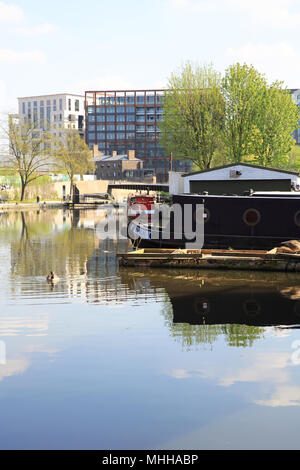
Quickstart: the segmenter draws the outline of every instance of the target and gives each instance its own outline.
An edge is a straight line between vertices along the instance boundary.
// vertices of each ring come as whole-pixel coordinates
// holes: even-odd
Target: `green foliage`
[[[82,175],[91,171],[94,171],[94,164],[92,160],[92,153],[91,151],[84,141],[75,130],[65,130],[64,135],[57,140],[55,153],[56,169],[59,172],[66,173],[69,177],[72,186],[74,179],[74,175],[78,174]]]
[[[241,65],[238,63],[229,67],[226,71],[222,83],[222,92],[225,102],[225,122],[223,135],[226,152],[229,161],[236,162],[242,161],[243,157],[252,153],[252,149],[251,145],[253,136],[253,128],[257,123],[262,104],[262,98],[266,90],[266,79],[256,71],[253,66]]]
[[[220,92],[220,75],[209,66],[205,67],[194,66],[188,61],[177,74],[173,73],[169,81],[164,101],[164,121],[160,123],[161,137],[160,141],[167,154],[172,153],[175,158],[192,159],[199,169],[210,168],[213,155],[220,142],[221,131],[224,115],[224,102]]]
[[[279,168],[289,168],[290,163],[298,168],[298,163],[291,153],[295,143],[292,133],[298,128],[299,112],[288,91],[280,81],[269,85],[265,77],[252,66],[237,64],[232,65],[226,70],[223,78],[210,67],[193,66],[188,61],[177,73],[173,73],[169,81],[164,104],[164,121],[160,124],[161,142],[167,154],[171,152],[175,158],[185,158],[193,161],[193,170],[204,169],[233,162],[243,162]]]
[[[293,171],[297,171],[300,172],[300,146],[298,145],[294,145],[290,151],[287,156],[288,158],[286,165],[286,169]]]

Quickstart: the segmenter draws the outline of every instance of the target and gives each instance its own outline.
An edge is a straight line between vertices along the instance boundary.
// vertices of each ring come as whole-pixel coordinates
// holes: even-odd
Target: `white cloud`
[[[26,36],[31,36],[46,35],[51,34],[57,32],[59,28],[55,25],[46,23],[35,26],[25,26],[17,28],[16,28],[15,32]]]
[[[286,42],[282,42],[274,44],[253,44],[249,43],[238,48],[228,48],[225,55],[233,62],[246,62],[247,64],[251,64],[262,73],[264,73],[269,80],[273,81],[277,80],[284,81],[287,86],[293,88],[299,86],[300,66],[300,56],[299,52]]]
[[[29,360],[26,358],[22,358],[18,359],[13,359],[7,360],[6,364],[5,365],[1,365],[0,372],[0,382],[4,380],[7,377],[9,377],[23,373],[27,370],[30,364]]]
[[[16,24],[23,23],[25,20],[25,16],[23,11],[19,6],[10,4],[7,4],[3,2],[0,2],[0,23]]]
[[[286,369],[289,365],[290,361],[290,354],[274,353],[265,353],[257,355],[256,360],[251,366],[242,368],[234,374],[224,374],[220,381],[220,385],[227,387],[240,382],[264,382],[283,383],[288,381],[288,374]]]
[[[269,399],[265,400],[256,400],[255,403],[262,406],[276,407],[285,406],[300,406],[300,388],[295,386],[279,386]]]
[[[33,36],[49,34],[56,32],[59,28],[55,25],[46,23],[39,24],[35,26],[33,25],[29,25],[28,21],[22,8],[16,5],[7,4],[0,1],[0,24],[17,25],[21,25],[13,31],[16,33],[21,34],[29,36]]]
[[[40,51],[36,50],[30,51],[17,51],[6,49],[0,49],[0,64],[7,65],[17,65],[29,63],[37,63],[41,65],[46,64],[46,58],[44,54]]]
[[[293,5],[297,6],[298,2],[294,0],[242,0],[226,0],[227,4],[233,7],[237,7],[251,15],[255,21],[277,27],[288,27],[300,25],[300,13],[293,11]]]

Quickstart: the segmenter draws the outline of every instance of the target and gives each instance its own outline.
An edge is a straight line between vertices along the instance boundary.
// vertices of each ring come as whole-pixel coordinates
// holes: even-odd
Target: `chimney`
[[[129,160],[131,160],[135,159],[135,150],[128,150],[127,155]]]
[[[98,146],[99,145],[95,144],[93,146],[93,157],[98,157],[103,155],[103,153],[101,152],[99,152]]]
[[[118,151],[114,150],[112,152],[112,157],[113,157],[117,156],[117,152]]]

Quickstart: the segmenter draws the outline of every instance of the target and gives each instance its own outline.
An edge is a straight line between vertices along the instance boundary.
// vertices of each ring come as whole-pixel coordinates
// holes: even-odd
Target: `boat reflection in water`
[[[213,343],[220,334],[224,334],[230,345],[239,346],[249,346],[266,331],[266,327],[285,328],[300,328],[300,278],[294,275],[285,273],[213,272],[199,272],[183,270],[163,270],[139,271],[127,268],[121,271],[121,276],[127,277],[127,282],[132,285],[138,278],[140,283],[147,280],[152,287],[159,287],[164,289],[169,299],[163,312],[172,333],[178,340],[181,335],[184,344]]]

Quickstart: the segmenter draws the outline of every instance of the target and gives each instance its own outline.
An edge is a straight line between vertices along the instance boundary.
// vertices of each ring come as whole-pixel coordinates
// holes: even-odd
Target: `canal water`
[[[127,240],[99,240],[95,228],[104,215],[102,209],[70,212],[59,210],[12,212],[0,214],[0,449],[299,449],[300,391],[300,274],[203,271],[199,270],[127,269],[118,267],[116,253],[127,251]],[[52,270],[60,277],[59,282],[53,285],[46,283],[46,275]]]

